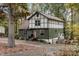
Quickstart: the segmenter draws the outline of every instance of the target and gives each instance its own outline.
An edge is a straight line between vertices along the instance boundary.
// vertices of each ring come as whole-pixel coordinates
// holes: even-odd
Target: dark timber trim
[[[50,16],[37,11],[36,12],[31,15],[31,16],[26,19],[29,20],[34,16],[37,14],[38,17],[39,13],[41,15],[47,18],[47,19],[56,21],[61,22],[65,22],[59,18],[54,16]]]

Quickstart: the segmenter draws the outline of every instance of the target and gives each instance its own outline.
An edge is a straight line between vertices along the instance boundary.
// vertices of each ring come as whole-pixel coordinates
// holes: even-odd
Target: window
[[[35,26],[40,26],[40,20],[35,20]]]

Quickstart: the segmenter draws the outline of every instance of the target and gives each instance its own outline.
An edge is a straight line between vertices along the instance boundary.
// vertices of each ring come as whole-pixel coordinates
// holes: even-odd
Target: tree
[[[15,34],[16,38],[18,34],[19,20],[17,19],[21,19],[24,18],[25,21],[27,17],[27,16],[31,14],[28,12],[28,9],[27,4],[20,3],[20,4],[17,3],[12,5],[15,7],[13,7],[14,15],[13,16],[15,20],[14,22],[15,24]]]
[[[17,19],[16,10],[19,10],[17,8],[19,7],[16,7],[17,4],[3,4],[2,3],[1,8],[2,13],[6,14],[4,15],[7,16],[8,22],[8,47],[12,47],[12,49],[15,45],[15,41],[14,37],[15,35],[14,30],[15,28],[14,27],[15,19]],[[23,17],[27,16],[28,13],[25,11],[26,9],[25,10],[24,9],[22,9],[24,13],[22,14],[22,18]],[[24,8],[27,8],[22,5],[19,5],[18,3],[18,5]],[[20,15],[20,12],[18,12],[19,13]],[[19,15],[17,16],[20,17]],[[1,17],[2,17],[2,16],[1,15]],[[2,15],[3,15],[3,14],[2,14]]]
[[[15,43],[14,36],[14,19],[12,15],[13,15],[12,5],[10,4],[8,4],[8,47],[12,47],[11,48],[15,47]]]
[[[16,11],[17,9],[15,9],[17,4],[8,4],[8,7],[9,7],[9,16],[8,17],[9,18],[9,37],[8,37],[9,39],[8,40],[9,47],[14,47],[15,46],[15,40],[14,40],[15,33],[14,33],[14,21],[15,21],[15,19],[17,17],[15,14],[16,14]],[[24,17],[27,16],[28,13],[26,11],[24,11],[24,13],[22,14],[22,17]],[[17,8],[18,8],[20,5],[21,7],[26,8],[26,7],[24,7],[23,3],[22,5],[19,4]],[[22,10],[24,10],[23,8]],[[25,9],[25,10],[27,10]],[[16,23],[16,24],[18,24]],[[20,12],[19,12],[20,13]],[[18,16],[19,17],[19,16]],[[16,20],[17,21],[17,20]],[[17,25],[16,26],[17,26]],[[17,30],[17,29],[16,29]]]
[[[74,34],[73,33],[74,27],[73,29],[74,20],[76,20],[76,18],[74,18],[75,14],[76,11],[77,13],[79,9],[78,5],[79,7],[79,4],[71,3],[69,4],[65,4],[65,6],[66,8],[71,10],[71,39],[74,39]]]

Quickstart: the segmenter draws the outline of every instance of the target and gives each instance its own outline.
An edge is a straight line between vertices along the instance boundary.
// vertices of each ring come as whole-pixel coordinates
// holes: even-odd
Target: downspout
[[[66,19],[62,19],[64,20],[63,24],[64,26],[63,31],[64,35],[64,39],[67,39],[66,34]]]
[[[47,19],[47,23],[48,35],[48,42],[49,40],[49,24],[48,20],[50,19]]]

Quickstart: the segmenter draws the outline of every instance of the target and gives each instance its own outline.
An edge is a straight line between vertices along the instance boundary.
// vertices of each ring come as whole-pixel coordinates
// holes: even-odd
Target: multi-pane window
[[[40,20],[35,20],[35,26],[40,26]]]

